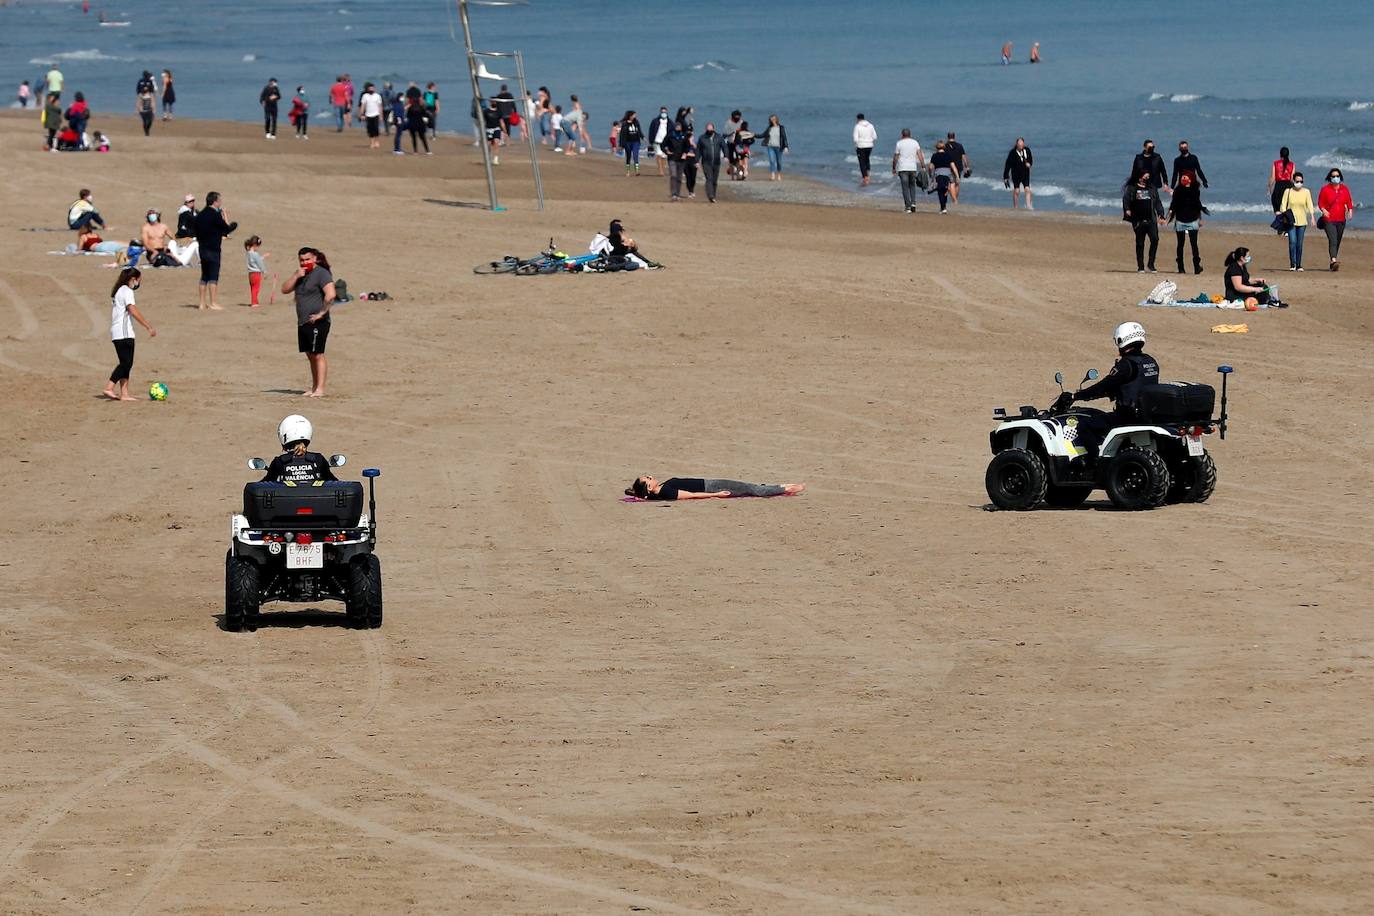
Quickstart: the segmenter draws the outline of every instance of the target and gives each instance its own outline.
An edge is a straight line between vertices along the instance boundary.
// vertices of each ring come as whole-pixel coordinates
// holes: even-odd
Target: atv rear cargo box
[[[1144,387],[1141,392],[1138,411],[1141,422],[1171,424],[1204,422],[1211,419],[1215,403],[1215,390],[1211,385],[1183,382],[1167,382]]]
[[[363,487],[358,481],[329,481],[319,485],[289,486],[274,482],[254,482],[246,484],[244,490],[244,514],[251,527],[296,530],[342,529],[358,526],[364,499]]]

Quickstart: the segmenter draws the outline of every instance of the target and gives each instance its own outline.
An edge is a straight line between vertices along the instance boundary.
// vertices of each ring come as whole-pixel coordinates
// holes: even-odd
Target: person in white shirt
[[[866,119],[864,113],[858,113],[853,131],[853,140],[860,170],[862,179],[862,185],[867,186],[870,182],[870,174],[871,154],[877,138],[876,128]]]
[[[895,146],[892,169],[894,174],[899,178],[904,202],[904,211],[909,214],[915,211],[918,172],[925,169],[925,161],[919,142],[914,139],[909,128],[902,128],[901,138]]]
[[[135,304],[134,292],[141,285],[141,272],[135,268],[127,267],[122,270],[112,292],[112,314],[111,337],[117,356],[118,362],[102,394],[111,400],[133,401],[138,399],[129,395],[128,386],[134,355],[134,320],[149,332],[149,337],[157,337],[157,332],[141,314]]]
[[[562,135],[564,118],[561,105],[556,105],[551,118],[551,131],[554,138],[554,153],[560,153],[564,152],[560,139]]]
[[[358,111],[361,119],[365,122],[371,149],[379,149],[383,102],[382,96],[376,91],[375,85],[369,82],[364,85],[364,91],[358,102]]]

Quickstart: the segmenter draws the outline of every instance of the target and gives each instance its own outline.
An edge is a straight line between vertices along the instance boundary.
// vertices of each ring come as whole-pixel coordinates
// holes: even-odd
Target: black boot
[[[1195,259],[1193,263],[1194,274],[1199,274],[1203,272],[1203,268],[1202,263],[1200,259]]]
[[[1177,259],[1177,273],[1182,274],[1186,273],[1185,267],[1182,258]]]

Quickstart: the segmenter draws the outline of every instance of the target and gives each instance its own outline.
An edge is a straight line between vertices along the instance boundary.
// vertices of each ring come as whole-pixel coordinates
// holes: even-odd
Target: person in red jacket
[[[1321,216],[1320,224],[1327,236],[1331,271],[1340,270],[1339,251],[1347,220],[1353,216],[1354,208],[1350,191],[1343,183],[1343,176],[1340,168],[1333,168],[1326,174],[1326,183],[1319,193],[1317,205]]]

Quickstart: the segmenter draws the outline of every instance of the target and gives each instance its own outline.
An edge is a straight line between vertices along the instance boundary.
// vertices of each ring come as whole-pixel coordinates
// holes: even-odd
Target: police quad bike
[[[1073,405],[1060,413],[1022,405],[1017,416],[1009,416],[1004,407],[993,410],[1000,425],[989,434],[993,457],[986,471],[985,486],[994,507],[1010,510],[1030,510],[1042,504],[1065,509],[1081,505],[1095,489],[1104,489],[1113,506],[1128,510],[1154,509],[1166,503],[1204,502],[1212,495],[1218,478],[1215,463],[1203,445],[1202,436],[1218,431],[1224,441],[1227,425],[1227,379],[1233,368],[1225,365],[1217,367],[1222,379],[1220,416],[1212,418],[1216,392],[1210,385],[1173,382],[1145,386],[1140,393],[1137,423],[1114,426],[1111,413]],[[1089,370],[1083,382],[1098,378],[1097,370]],[[1107,429],[1098,443],[1095,430]],[[1063,391],[1063,374],[1054,376]]]
[[[231,516],[231,543],[226,558],[226,598],[224,627],[231,632],[256,629],[261,604],[271,601],[310,603],[326,599],[344,601],[348,621],[356,628],[379,628],[383,620],[381,565],[375,553],[377,529],[374,484],[381,471],[370,467],[361,472],[368,481],[368,512],[363,514],[363,485],[356,481],[320,481],[304,484],[256,481],[244,485],[242,513]],[[247,461],[248,468],[262,472],[269,465],[259,457]],[[332,467],[341,467],[347,462],[343,455],[330,457]]]

